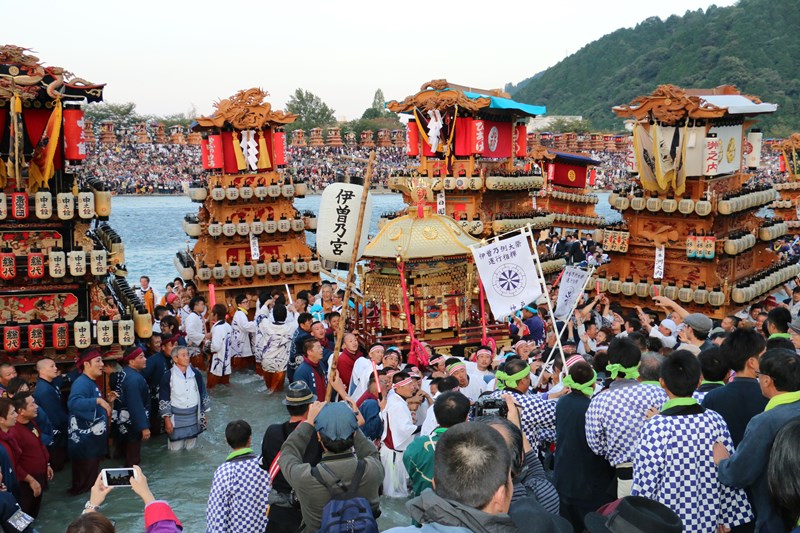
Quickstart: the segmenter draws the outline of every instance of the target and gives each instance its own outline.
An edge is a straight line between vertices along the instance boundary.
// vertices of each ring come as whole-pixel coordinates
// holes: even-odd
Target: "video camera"
[[[472,419],[483,416],[498,416],[506,419],[508,415],[508,407],[505,400],[502,398],[486,396],[482,396],[470,407],[470,419]]]

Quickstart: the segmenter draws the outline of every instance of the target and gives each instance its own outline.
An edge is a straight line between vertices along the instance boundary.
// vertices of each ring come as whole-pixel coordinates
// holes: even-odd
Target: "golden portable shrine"
[[[637,175],[631,184],[613,191],[608,202],[625,217],[623,225],[598,236],[608,245],[611,262],[598,270],[596,281],[600,291],[610,293],[625,307],[646,306],[654,295],[667,296],[688,309],[719,319],[766,295],[800,272],[800,265],[787,261],[779,262],[770,250],[772,242],[786,233],[787,225],[779,219],[763,219],[756,216],[757,210],[775,200],[776,192],[771,186],[747,185],[751,175],[746,169],[760,166],[760,132],[750,129],[756,122],[752,117],[776,111],[777,106],[740,93],[731,85],[696,91],[662,84],[650,95],[639,97],[629,105],[615,107],[614,112],[621,117],[634,118],[633,149],[629,158],[630,170]]]
[[[786,222],[788,228],[793,229],[800,228],[800,133],[794,133],[789,138],[782,141],[777,145],[781,160],[781,169],[785,168],[789,176],[784,183],[775,183],[774,187],[781,195],[770,206],[778,216]]]
[[[80,179],[78,171],[86,155],[83,104],[102,101],[104,84],[95,84],[73,77],[60,67],[44,66],[24,48],[7,45],[0,48],[0,213],[0,321],[3,338],[2,360],[16,364],[31,364],[46,356],[59,361],[74,361],[78,351],[96,343],[108,358],[118,357],[124,347],[132,345],[136,337],[149,338],[152,330],[152,318],[125,279],[125,253],[121,238],[107,223],[111,210],[111,194],[100,180],[91,177]]]
[[[202,133],[202,164],[206,172],[201,181],[192,182],[187,191],[193,201],[201,204],[197,214],[186,214],[183,225],[184,231],[197,242],[192,250],[178,252],[174,260],[179,273],[185,279],[193,279],[202,293],[214,292],[213,299],[231,304],[237,293],[248,293],[252,298],[263,287],[288,286],[292,295],[318,281],[321,263],[306,244],[305,229],[315,227],[316,218],[312,213],[304,217],[293,205],[293,198],[306,195],[306,184],[294,181],[284,170],[286,165],[284,126],[293,122],[298,116],[273,109],[265,100],[267,93],[259,89],[248,89],[215,104],[216,111],[211,117],[199,117],[193,131]]]

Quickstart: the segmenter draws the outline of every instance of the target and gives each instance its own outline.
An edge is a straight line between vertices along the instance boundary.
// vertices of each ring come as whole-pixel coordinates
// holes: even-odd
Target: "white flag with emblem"
[[[578,298],[583,292],[589,273],[586,271],[577,267],[569,266],[564,269],[560,282],[556,309],[554,314],[557,319],[564,320],[570,312]]]
[[[542,286],[536,270],[527,235],[521,234],[514,237],[488,244],[484,246],[472,248],[472,252],[487,299],[494,315],[497,319],[511,315],[532,303],[542,294]]]

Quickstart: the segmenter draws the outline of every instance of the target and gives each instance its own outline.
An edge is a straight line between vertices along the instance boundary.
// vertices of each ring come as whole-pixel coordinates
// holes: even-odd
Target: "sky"
[[[445,77],[449,82],[487,89],[501,88],[508,82],[516,83],[555,64],[587,44],[621,27],[632,27],[647,18],[683,15],[686,11],[733,5],[736,0],[674,0],[660,3],[637,0],[559,0],[551,1],[509,0],[498,2],[405,0],[401,2],[354,0],[261,0],[140,0],[133,2],[94,0],[13,2],[0,1],[0,18],[18,22],[4,25],[1,42],[30,48],[47,65],[61,66],[77,76],[98,83],[106,83],[105,100],[112,103],[135,102],[139,113],[161,115],[191,111],[210,114],[215,101],[250,87],[260,87],[270,93],[269,102],[282,110],[297,87],[313,92],[335,110],[336,118],[352,120],[370,106],[376,89],[381,88],[387,100],[400,100],[417,92],[424,82]]]

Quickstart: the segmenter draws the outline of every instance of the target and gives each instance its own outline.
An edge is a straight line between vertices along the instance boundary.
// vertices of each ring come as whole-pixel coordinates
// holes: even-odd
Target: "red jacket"
[[[19,445],[21,452],[15,465],[15,470],[19,467],[27,473],[39,478],[46,477],[47,471],[47,465],[49,461],[49,454],[47,449],[42,442],[40,438],[41,433],[39,428],[33,420],[26,424],[18,423],[9,430],[9,433]],[[17,470],[18,479],[22,480],[24,476],[20,477],[20,472]]]
[[[354,354],[345,349],[343,349],[337,361],[337,371],[345,387],[345,392],[349,389],[352,373],[355,363],[359,356],[358,354]]]

